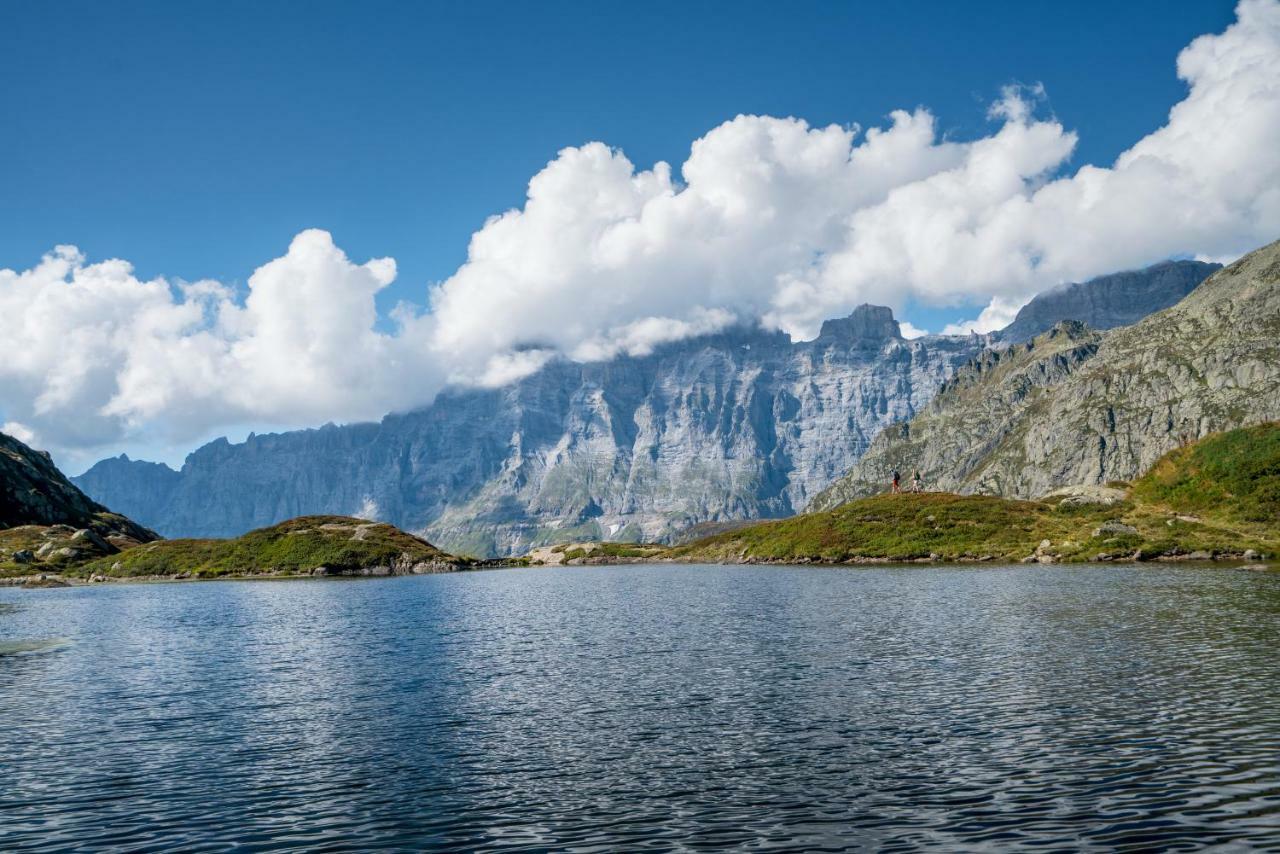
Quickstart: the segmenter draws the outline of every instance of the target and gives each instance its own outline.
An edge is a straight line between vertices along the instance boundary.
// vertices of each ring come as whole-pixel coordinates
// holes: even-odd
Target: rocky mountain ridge
[[[1001,343],[1022,343],[1049,330],[1062,320],[1076,320],[1096,330],[1105,330],[1133,324],[1151,314],[1176,304],[1223,265],[1191,260],[1162,262],[1140,270],[1125,271],[1098,277],[1085,282],[1062,285],[1040,293],[1019,311],[1013,322],[996,334]]]
[[[1279,241],[1258,250],[1214,274],[1179,303],[1127,327],[1100,334],[1080,324],[1063,324],[1027,344],[985,352],[959,370],[926,410],[905,423],[886,429],[845,476],[815,498],[809,509],[827,509],[854,498],[883,491],[893,468],[907,476],[920,469],[928,489],[1032,498],[1065,486],[1131,480],[1169,451],[1210,434],[1280,418],[1280,245]]]
[[[376,422],[252,437],[239,445],[218,439],[192,453],[181,470],[121,458],[103,461],[76,480],[87,492],[172,536],[232,536],[296,516],[321,513],[373,517],[422,534],[451,551],[482,555],[519,555],[532,547],[572,541],[671,541],[692,527],[792,515],[851,467],[882,428],[917,415],[954,371],[995,340],[969,336],[904,339],[889,308],[861,306],[848,317],[826,321],[814,342],[793,342],[781,333],[741,327],[660,347],[652,355],[585,364],[560,359],[504,389],[446,389],[431,406]],[[1201,269],[1192,262],[1179,262],[1065,288],[1088,299],[1043,296],[1024,307],[1021,321],[1040,323],[1055,312],[1088,307],[1096,318],[1166,306],[1170,297],[1133,279],[1166,282],[1174,270],[1188,282]]]
[[[973,335],[904,340],[889,308],[862,306],[845,319],[829,322],[815,341],[794,343],[782,333],[742,328],[667,345],[648,355],[587,364],[560,359],[504,389],[447,389],[430,407],[370,423],[251,437],[241,445],[216,440],[192,453],[180,472],[120,458],[104,461],[76,480],[86,489],[172,536],[230,536],[291,517],[315,513],[368,515],[420,533],[450,551],[482,555],[520,554],[535,545],[576,540],[659,540],[701,522],[791,515],[851,464],[884,425],[914,415],[955,368],[981,349],[985,341]]]

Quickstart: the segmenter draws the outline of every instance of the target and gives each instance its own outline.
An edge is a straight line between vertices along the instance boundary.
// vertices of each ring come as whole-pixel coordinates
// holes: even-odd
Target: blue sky
[[[392,255],[399,263],[399,279],[377,297],[383,310],[402,299],[423,303],[426,283],[445,279],[464,261],[468,238],[489,216],[522,203],[528,179],[564,147],[599,139],[622,149],[638,167],[686,159],[691,141],[739,112],[802,117],[812,124],[879,124],[890,110],[927,105],[947,135],[961,140],[990,132],[985,106],[1011,81],[1044,83],[1052,112],[1081,138],[1071,163],[1104,163],[1160,124],[1186,88],[1175,76],[1173,58],[1197,34],[1219,31],[1233,19],[1231,2],[1197,2],[823,3],[8,3],[0,40],[0,115],[0,267],[26,269],[57,243],[77,244],[90,259],[126,257],[144,278],[156,275],[243,283],[258,265],[280,254],[294,234],[308,227],[325,228],[354,259]],[[914,306],[910,319],[935,329],[966,311]]]
[[[802,338],[864,301],[891,306],[915,331],[993,331],[1043,288],[1178,256],[1229,260],[1280,235],[1280,0],[1188,2],[849,3],[6,3],[0,37],[0,335],[0,429],[48,450],[73,471],[119,451],[173,462],[212,437],[371,419],[427,404],[446,384],[502,386],[559,357],[600,360],[750,321]]]

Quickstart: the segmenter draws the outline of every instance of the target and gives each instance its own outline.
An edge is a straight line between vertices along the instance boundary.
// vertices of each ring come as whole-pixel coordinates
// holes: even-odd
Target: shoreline
[[[736,561],[604,558],[549,565],[530,564],[519,559],[486,561],[456,569],[427,572],[379,572],[365,571],[317,573],[293,572],[230,573],[212,576],[200,576],[188,574],[88,577],[47,572],[31,575],[0,578],[0,588],[33,589],[53,589],[125,584],[175,584],[226,581],[261,581],[265,582],[373,580],[424,575],[440,575],[520,568],[534,569],[579,568],[632,565],[663,565],[760,566],[826,568],[902,568],[947,567],[970,568],[983,566],[1026,569],[1048,566],[1063,567],[1096,567],[1149,565],[1191,565],[1201,568],[1240,569],[1251,571],[1280,571],[1280,562],[1244,558],[1240,555],[1203,556],[1164,555],[1145,559],[1134,558],[1069,561],[1015,561],[992,557],[946,559],[921,558],[901,560],[866,558],[832,561],[805,559],[749,559]]]

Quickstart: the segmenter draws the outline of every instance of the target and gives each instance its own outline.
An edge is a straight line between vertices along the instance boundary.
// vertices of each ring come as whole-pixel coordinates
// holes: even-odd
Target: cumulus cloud
[[[921,329],[906,321],[900,321],[900,331],[902,336],[906,339],[911,340],[929,335],[928,330]]]
[[[1007,86],[989,109],[992,132],[972,141],[946,139],[927,109],[893,112],[884,127],[812,126],[797,118],[738,115],[695,141],[677,176],[666,162],[638,170],[621,151],[598,142],[564,150],[530,181],[524,206],[490,218],[471,238],[466,263],[428,294],[426,307],[397,309],[390,331],[379,331],[373,297],[396,276],[392,260],[351,261],[322,230],[300,233],[285,254],[256,270],[244,295],[217,282],[141,281],[124,260],[90,263],[72,247],[58,247],[31,271],[0,270],[0,309],[9,325],[0,342],[0,417],[6,428],[58,449],[99,446],[153,432],[184,442],[234,424],[296,425],[368,417],[427,402],[445,382],[494,386],[512,382],[559,356],[582,360],[646,354],[666,342],[746,322],[812,338],[825,318],[845,314],[859,303],[945,305],[986,303],[980,317],[944,330],[959,333],[1000,328],[1037,290],[1178,255],[1229,259],[1280,234],[1280,1],[1242,0],[1228,30],[1196,39],[1178,56],[1177,71],[1189,90],[1164,123],[1108,165],[1069,166],[1076,135],[1044,111],[1046,92],[1039,84]]]
[[[569,353],[618,327],[656,321],[694,324],[716,308],[809,339],[824,320],[862,303],[955,305],[979,300],[989,303],[980,316],[949,331],[989,331],[1005,324],[1032,295],[1049,286],[1185,254],[1231,257],[1280,236],[1280,33],[1280,2],[1244,0],[1237,21],[1222,34],[1200,37],[1182,52],[1176,68],[1190,90],[1165,123],[1106,167],[1087,165],[1064,175],[1077,138],[1055,118],[1036,118],[1046,94],[1041,84],[1006,86],[988,113],[999,126],[988,136],[963,143],[941,139],[928,111],[894,112],[885,128],[811,127],[801,120],[739,115],[695,142],[677,181],[666,163],[639,172],[621,152],[598,143],[566,150],[531,181],[526,206],[491,219],[472,239],[468,260],[432,297],[439,344],[452,351],[477,340],[495,348],[523,336]]]
[[[248,281],[248,295],[241,301],[231,289],[216,282],[176,283],[138,280],[129,264],[118,259],[91,264],[73,247],[58,247],[28,272],[0,271],[0,315],[8,319],[0,344],[0,412],[7,420],[5,431],[56,448],[94,447],[148,430],[156,441],[180,442],[200,437],[211,428],[249,421],[291,425],[373,416],[403,403],[429,400],[442,380],[423,346],[409,335],[377,333],[373,296],[395,278],[395,262],[382,258],[355,265],[335,246],[327,232],[311,230],[297,235],[283,256],[260,267]]]

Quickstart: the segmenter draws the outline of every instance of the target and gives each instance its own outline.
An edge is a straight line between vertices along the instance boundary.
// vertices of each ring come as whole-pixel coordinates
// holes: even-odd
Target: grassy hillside
[[[852,501],[833,510],[753,525],[672,549],[668,555],[679,560],[739,561],[982,560],[1106,560],[1243,554],[1248,550],[1271,555],[1280,549],[1280,425],[1269,424],[1212,436],[1166,456],[1115,505],[1083,504],[1063,500],[1021,501],[988,496],[963,496],[947,493],[881,495]]]
[[[1135,499],[1148,504],[1177,508],[1184,512],[1206,513],[1235,523],[1266,525],[1275,525],[1280,518],[1280,423],[1273,422],[1210,436],[1192,445],[1173,451],[1157,462],[1147,474],[1134,484],[1132,494]]]
[[[466,563],[389,524],[336,516],[305,516],[253,531],[234,539],[174,539],[145,544],[118,554],[66,569],[69,575],[118,577],[165,576],[208,578],[226,575],[397,574],[453,570]]]

